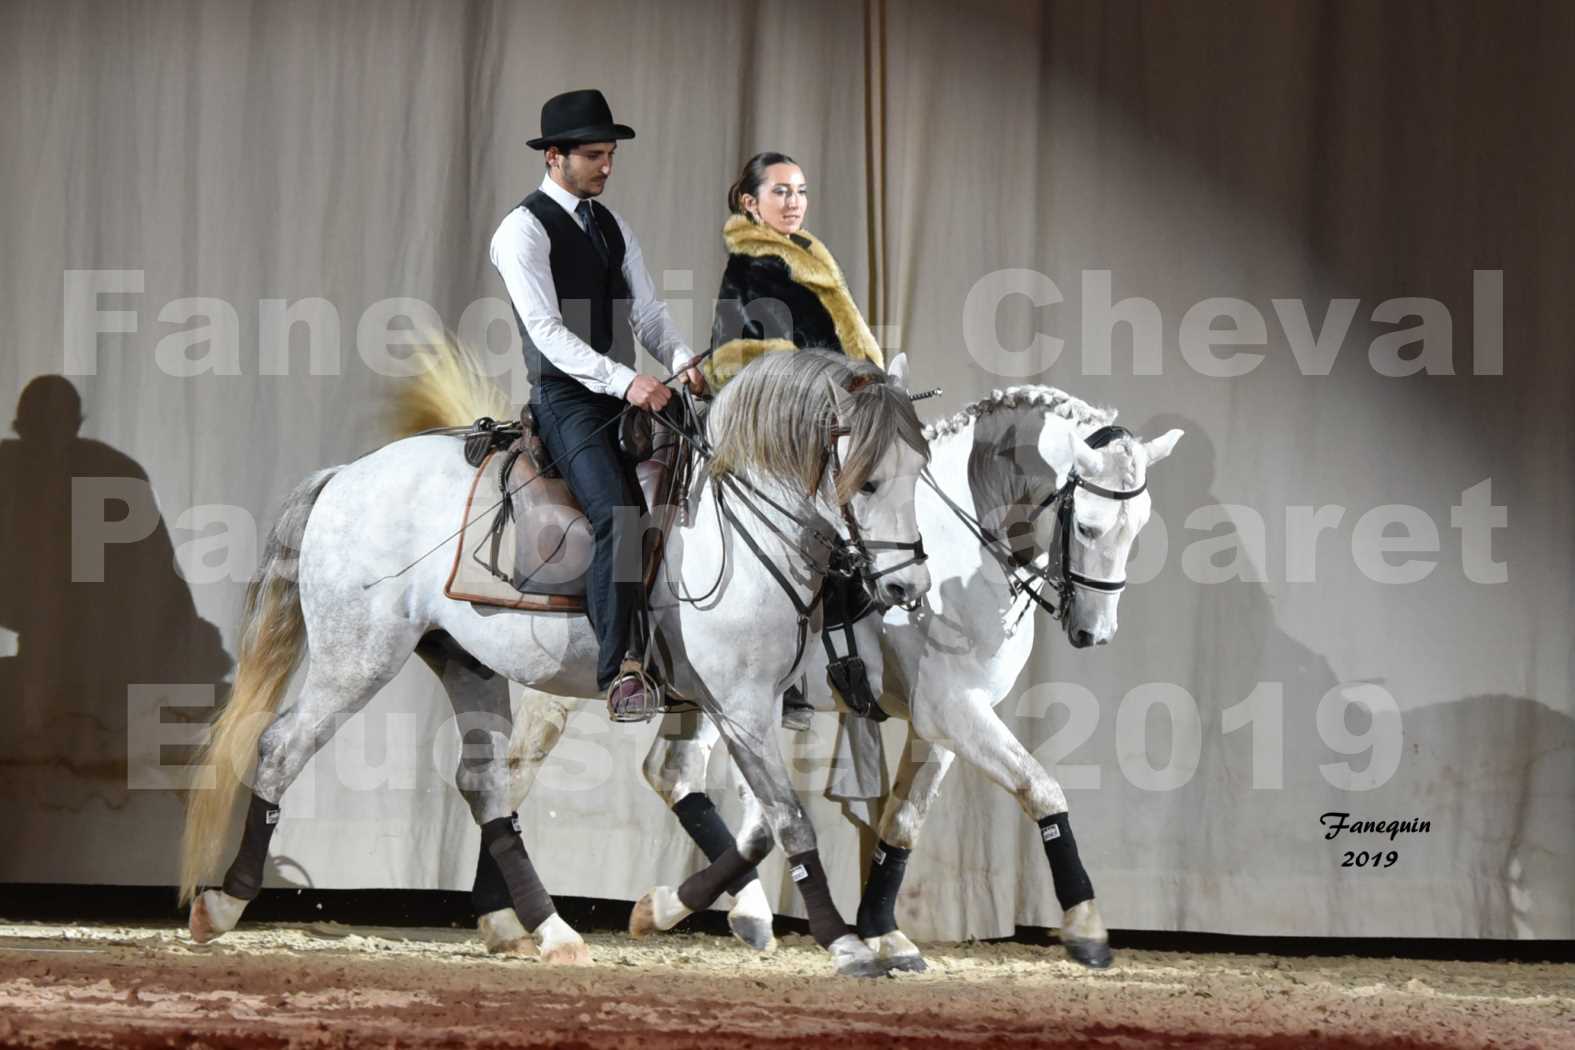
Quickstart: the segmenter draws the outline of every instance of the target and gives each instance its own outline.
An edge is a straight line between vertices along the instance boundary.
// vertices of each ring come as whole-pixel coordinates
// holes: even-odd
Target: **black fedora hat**
[[[636,137],[633,129],[625,125],[614,123],[607,101],[599,90],[589,89],[568,92],[554,96],[544,103],[541,114],[541,136],[526,142],[529,148],[541,150],[558,143],[614,141]]]

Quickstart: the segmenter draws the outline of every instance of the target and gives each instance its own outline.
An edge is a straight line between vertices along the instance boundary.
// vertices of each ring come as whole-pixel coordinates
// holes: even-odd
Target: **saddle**
[[[477,469],[463,506],[463,522],[444,594],[451,599],[522,610],[585,613],[586,577],[592,564],[594,542],[588,520],[561,474],[548,466],[546,453],[527,405],[517,423],[480,419],[464,435],[466,460]],[[643,535],[642,578],[648,594],[654,583],[667,536],[677,518],[689,480],[688,446],[667,427],[653,428],[645,413],[628,413],[620,432],[620,446],[636,463],[635,472],[652,524]]]

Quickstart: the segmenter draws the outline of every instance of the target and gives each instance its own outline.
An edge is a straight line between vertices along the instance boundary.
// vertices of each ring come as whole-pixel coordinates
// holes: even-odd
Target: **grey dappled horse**
[[[190,928],[194,940],[205,942],[233,928],[258,888],[280,800],[309,758],[415,654],[440,675],[465,742],[456,780],[506,881],[514,910],[546,962],[584,962],[590,956],[581,937],[557,916],[524,851],[508,797],[507,745],[511,719],[506,678],[554,695],[581,697],[595,694],[596,640],[585,615],[484,608],[444,597],[452,532],[474,475],[451,433],[408,437],[306,479],[287,500],[247,599],[235,686],[198,761],[203,779],[191,793],[183,850],[182,899],[191,899]],[[715,722],[764,808],[772,831],[791,854],[814,853],[815,835],[791,790],[775,735],[779,694],[803,664],[798,607],[810,603],[824,577],[827,556],[856,528],[872,541],[917,542],[913,492],[929,450],[902,386],[835,354],[769,354],[747,367],[717,398],[705,422],[711,457],[692,488],[693,524],[674,530],[657,591],[706,598],[662,604],[653,619],[675,663],[672,682]],[[406,390],[407,430],[466,425],[479,416],[507,417],[502,395],[469,354],[447,347],[433,354],[433,367]],[[925,564],[871,541],[871,572],[891,602],[913,602],[930,586]],[[252,796],[239,851],[220,889],[196,890],[212,874],[253,759]],[[886,969],[862,940],[845,935],[825,944],[842,973],[874,974]],[[310,656],[297,700],[277,711],[301,656]],[[771,848],[769,834],[751,842],[751,863]]]
[[[919,485],[917,515],[930,555],[933,588],[920,608],[860,621],[859,648],[884,658],[868,660],[874,690],[887,712],[909,720],[908,740],[880,822],[880,842],[858,912],[857,933],[894,968],[923,969],[922,955],[897,924],[894,907],[906,862],[946,773],[958,754],[1012,794],[1041,831],[1063,915],[1061,936],[1071,956],[1094,967],[1109,963],[1108,936],[1067,824],[1067,801],[1059,784],[1011,733],[993,709],[1007,696],[1027,662],[1036,636],[1031,596],[1009,580],[1031,581],[1042,571],[1059,580],[1055,611],[1075,647],[1105,644],[1116,634],[1118,602],[1133,542],[1151,515],[1147,470],[1170,454],[1183,431],[1141,441],[1114,425],[1115,411],[1098,409],[1051,387],[1028,386],[999,391],[930,428],[933,484]],[[708,854],[716,851],[718,817],[705,796],[707,764],[719,732],[702,718],[675,719],[655,741],[644,766],[647,779]],[[729,924],[741,939],[762,950],[770,945],[771,910],[758,881],[737,880]],[[562,718],[540,727],[523,726],[515,757],[526,767],[513,789],[521,799],[562,728]],[[671,927],[690,913],[667,887],[657,887],[637,913],[639,934]],[[820,653],[807,671],[811,697],[821,711],[834,709]],[[482,935],[493,946],[513,918],[501,912],[481,916]],[[759,832],[760,809],[744,786],[744,839]],[[1018,565],[997,557],[1012,535]]]

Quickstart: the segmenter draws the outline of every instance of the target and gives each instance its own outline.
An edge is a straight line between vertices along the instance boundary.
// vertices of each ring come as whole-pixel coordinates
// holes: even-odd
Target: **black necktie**
[[[591,202],[587,200],[581,200],[576,209],[582,226],[589,237],[594,247],[604,264],[608,262],[608,250],[598,223],[593,215]]]

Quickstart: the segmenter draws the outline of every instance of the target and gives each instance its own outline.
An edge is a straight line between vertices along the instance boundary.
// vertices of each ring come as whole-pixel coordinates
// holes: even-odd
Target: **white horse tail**
[[[423,373],[401,384],[394,400],[391,422],[396,435],[406,436],[439,427],[466,427],[483,416],[505,421],[515,415],[505,392],[488,374],[478,351],[452,340],[439,337],[418,350],[413,359],[426,365]]]
[[[313,473],[290,494],[268,539],[259,575],[248,586],[242,620],[238,664],[230,694],[193,766],[198,776],[189,793],[182,852],[180,903],[187,903],[218,860],[246,776],[255,761],[260,737],[271,721],[302,654],[305,632],[297,575],[300,546],[309,515],[322,490],[341,468],[333,467]]]

